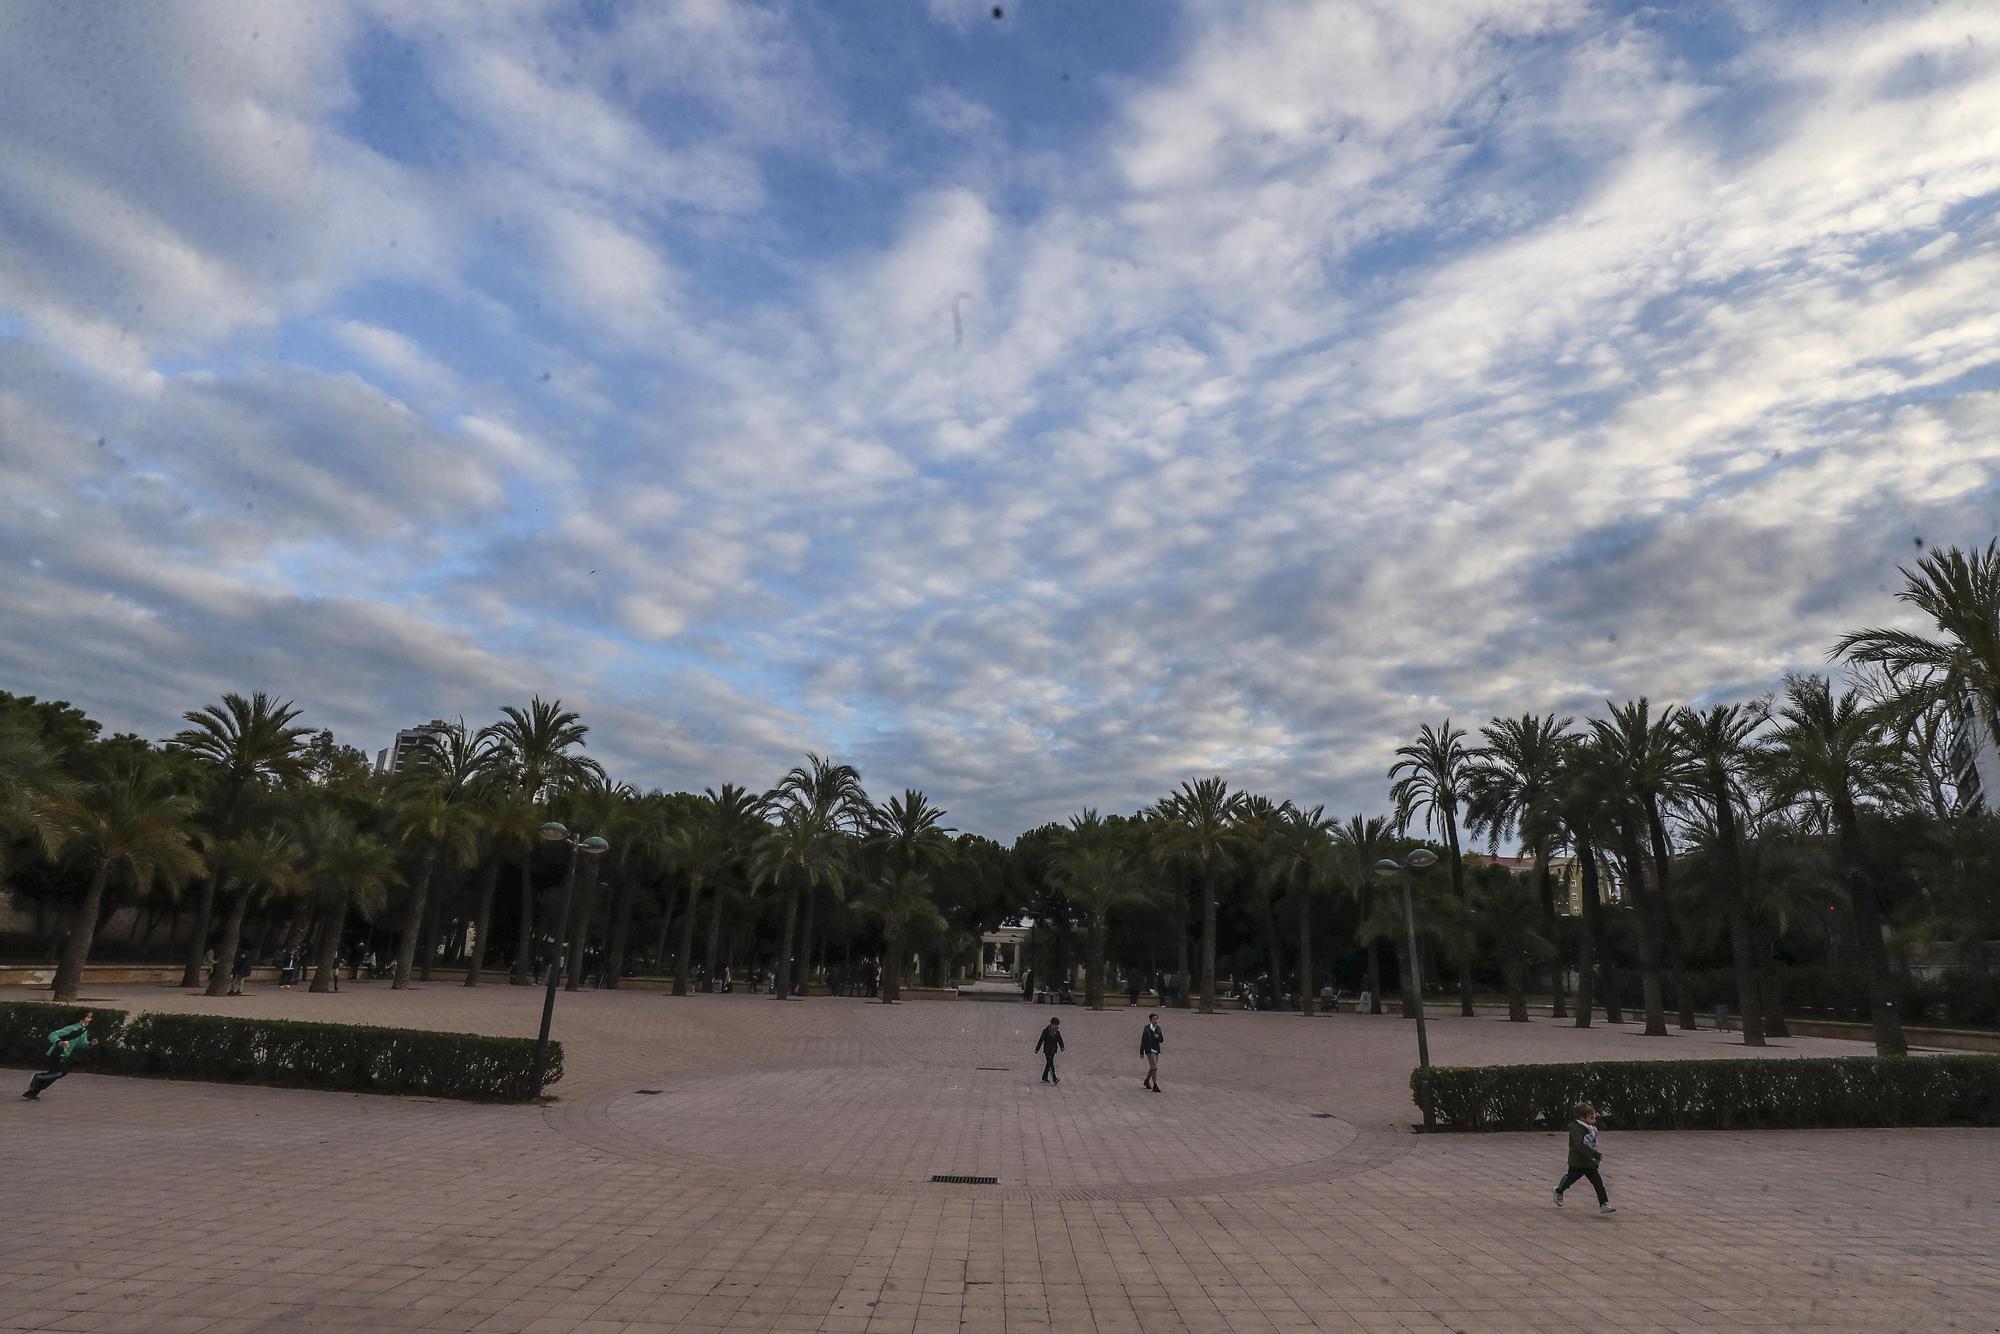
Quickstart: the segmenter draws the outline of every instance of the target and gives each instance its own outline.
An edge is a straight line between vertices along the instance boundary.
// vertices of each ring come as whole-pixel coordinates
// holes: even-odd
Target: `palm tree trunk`
[[[510,979],[512,985],[527,985],[531,982],[534,938],[534,897],[531,874],[532,864],[532,852],[524,852],[520,866],[520,911],[517,948]]]
[[[1578,982],[1573,1024],[1578,1028],[1590,1028],[1592,1020],[1592,998],[1593,976],[1597,960],[1597,947],[1603,933],[1602,910],[1594,849],[1579,838],[1576,848],[1582,917],[1577,962]]]
[[[688,995],[696,919],[702,888],[702,875],[697,872],[690,876],[689,895],[684,915],[679,952],[676,962],[672,994],[682,996]]]
[[[484,964],[488,955],[489,936],[499,868],[498,856],[488,859],[481,868],[475,922],[473,946],[464,985],[470,987],[479,985]]]
[[[1526,959],[1518,953],[1509,953],[1503,964],[1508,990],[1509,1008],[1508,1021],[1514,1023],[1529,1023],[1526,996]]]
[[[1449,852],[1453,889],[1462,908],[1470,904],[1464,877],[1464,865],[1458,837],[1456,808],[1447,806],[1444,821]],[[1469,1018],[1474,1016],[1474,984],[1472,956],[1469,952],[1459,965],[1461,1016]]]
[[[1836,810],[1838,840],[1847,866],[1846,880],[1853,908],[1860,951],[1867,966],[1870,991],[1869,1005],[1878,1057],[1907,1055],[1907,1044],[1894,1000],[1894,982],[1883,932],[1883,919],[1872,875],[1860,854],[1858,822],[1850,808]]]
[[[789,998],[792,970],[791,955],[799,895],[797,884],[794,880],[787,885],[785,918],[779,954],[773,973],[776,984],[773,989],[775,998],[782,1001]]]
[[[251,896],[251,887],[241,885],[233,899],[224,925],[222,941],[218,953],[218,963],[204,993],[209,996],[220,996],[225,994],[232,979],[235,959],[240,945],[243,925]]]
[[[1106,964],[1106,913],[1100,910],[1092,914],[1090,970],[1087,983],[1087,1002],[1093,1010],[1102,1011],[1105,1007],[1104,987]]]
[[[77,912],[75,925],[65,945],[53,980],[52,999],[61,1002],[74,1001],[78,995],[82,974],[92,946],[98,910],[104,899],[111,867],[110,859],[100,858],[94,871],[84,899]]]
[[[408,989],[436,863],[436,843],[431,841],[426,847],[419,877],[406,907],[391,990]]]
[[[1753,925],[1758,971],[1757,999],[1763,1018],[1766,1037],[1790,1037],[1789,1028],[1784,1017],[1776,959],[1774,934],[1769,924]]]
[[[712,993],[717,990],[722,966],[720,954],[725,895],[723,887],[718,885],[712,895],[711,913],[707,947],[704,959],[706,970],[705,991]]]
[[[1381,989],[1382,991],[1380,947],[1379,941],[1371,941],[1367,947],[1366,977],[1370,998],[1369,1014],[1379,1016],[1382,1012]]]
[[[310,993],[329,993],[335,990],[339,965],[338,954],[346,913],[345,901],[325,906],[313,981],[310,987]]]
[[[1667,1036],[1659,950],[1659,942],[1651,909],[1651,895],[1644,885],[1644,862],[1639,852],[1635,835],[1628,827],[1622,837],[1622,859],[1626,873],[1628,890],[1634,909],[1634,925],[1637,933],[1643,1002],[1646,1016],[1644,1031],[1645,1036]]]
[[[883,1004],[894,1003],[899,999],[902,950],[898,933],[886,933],[885,938],[885,948],[882,968],[881,991],[881,1000]]]
[[[1656,874],[1655,887],[1650,893],[1675,991],[1678,1024],[1681,1029],[1690,1031],[1696,1028],[1691,993],[1687,981],[1678,925],[1673,912],[1671,860],[1657,798],[1649,793],[1645,803],[1651,848]]]
[[[1539,844],[1535,847],[1535,870],[1548,938],[1554,947],[1559,940],[1558,920],[1547,847]],[[1568,1017],[1566,998],[1565,969],[1558,947],[1551,958],[1550,970],[1552,994],[1552,1018],[1560,1020]]]
[[[665,976],[666,948],[678,898],[678,892],[662,884],[661,915],[651,954],[650,966],[654,976]]]
[[[1268,946],[1267,954],[1274,991],[1274,995],[1282,990],[1285,978],[1281,946],[1276,926],[1275,908],[1270,895],[1266,893],[1262,896],[1261,905]]]
[[[1217,916],[1217,899],[1214,869],[1204,864],[1202,879],[1202,901],[1203,915],[1202,938],[1202,983],[1200,1012],[1205,1014],[1215,1013],[1215,959]]]
[[[615,900],[616,906],[607,959],[606,986],[612,989],[617,989],[623,971],[630,938],[631,920],[636,894],[636,885],[632,876],[621,868]]]
[[[420,980],[427,982],[432,980],[433,968],[439,952],[439,936],[445,903],[454,880],[447,874],[445,885],[435,887],[428,897],[418,955],[417,972]]]
[[[1301,1015],[1312,1016],[1315,1012],[1315,1000],[1312,970],[1310,895],[1301,887],[1297,890],[1299,899],[1299,927],[1300,933],[1299,956],[1299,1006]]]
[[[809,994],[810,970],[814,927],[815,907],[817,895],[816,885],[809,883],[804,890],[803,917],[799,943],[796,984],[798,994],[802,996]],[[786,984],[788,991],[791,985],[789,978]]]
[[[1177,978],[1180,1007],[1188,1009],[1192,990],[1192,978],[1188,924],[1188,905],[1184,883],[1175,895],[1177,947]]]
[[[585,869],[579,916],[572,926],[571,939],[567,945],[566,975],[563,989],[567,992],[576,992],[582,979],[582,961],[591,923],[597,906],[598,882],[596,859],[592,857]],[[563,942],[557,942],[557,949],[563,949]]]
[[[183,975],[180,984],[184,988],[202,986],[201,969],[212,919],[217,881],[225,871],[218,858],[218,864],[212,867],[208,876],[203,879],[197,901],[193,934],[190,940]]]
[[[1392,946],[1398,965],[1401,1017],[1413,1020],[1417,1015],[1417,988],[1415,971],[1419,962],[1411,957],[1407,938],[1404,932],[1396,932]]]

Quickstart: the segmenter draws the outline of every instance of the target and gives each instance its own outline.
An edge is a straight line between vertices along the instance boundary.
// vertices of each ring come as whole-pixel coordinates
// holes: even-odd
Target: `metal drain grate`
[[[661,1094],[665,1091],[661,1089],[640,1089],[635,1092],[644,1095],[657,1095]]]
[[[988,1176],[942,1174],[934,1174],[929,1179],[931,1183],[980,1185],[998,1185],[998,1177]]]

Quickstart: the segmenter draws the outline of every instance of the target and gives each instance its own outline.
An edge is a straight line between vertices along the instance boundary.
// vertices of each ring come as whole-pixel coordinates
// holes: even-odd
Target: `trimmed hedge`
[[[1579,1101],[1595,1105],[1606,1124],[1623,1130],[2000,1125],[2000,1055],[1971,1054],[1936,1056],[1627,1061],[1433,1069],[1435,1115],[1441,1129],[1476,1131],[1559,1129],[1567,1124],[1571,1107]],[[1411,1075],[1412,1100],[1418,1100],[1418,1071]]]
[[[471,1100],[526,1101],[540,1093],[530,1089],[534,1040],[356,1025],[155,1012],[128,1018],[124,1011],[95,1008],[91,1047],[79,1068],[104,1072],[339,1091],[404,1094]],[[50,1030],[75,1022],[90,1007],[36,1003],[0,1003],[0,1060],[21,1064],[40,1063]],[[561,1044],[551,1041],[544,1087],[563,1078]]]

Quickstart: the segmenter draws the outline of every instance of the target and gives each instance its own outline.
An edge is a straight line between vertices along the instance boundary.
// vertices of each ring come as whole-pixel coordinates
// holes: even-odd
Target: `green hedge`
[[[2000,1055],[1601,1062],[1433,1069],[1435,1115],[1442,1129],[1476,1131],[1558,1129],[1567,1124],[1572,1105],[1586,1101],[1597,1108],[1606,1125],[1624,1129],[1717,1129],[1950,1125],[2000,1125]],[[1418,1071],[1411,1075],[1412,1098],[1417,1101]]]
[[[472,1100],[525,1101],[540,1091],[530,1089],[534,1040],[368,1026],[170,1013],[144,1013],[128,1019],[124,1011],[95,1008],[91,1047],[78,1067],[106,1072],[341,1091],[405,1094]],[[0,1003],[0,1060],[22,1065],[40,1062],[51,1030],[76,1021],[88,1007],[34,1003]],[[563,1078],[563,1056],[560,1044],[551,1041],[544,1087]]]

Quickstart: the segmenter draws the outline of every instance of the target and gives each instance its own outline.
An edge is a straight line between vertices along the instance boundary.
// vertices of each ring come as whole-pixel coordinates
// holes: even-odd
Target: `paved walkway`
[[[1031,1043],[1052,1010],[1021,1005],[580,993],[560,997],[557,1022],[571,1071],[549,1107],[503,1107],[74,1075],[36,1104],[0,1097],[0,1328],[211,1334],[302,1329],[951,1331],[1586,1330],[1808,1329],[1828,1332],[2000,1328],[2000,1265],[1990,1242],[2000,1217],[2000,1139],[1955,1130],[1607,1134],[1607,1169],[1620,1214],[1548,1204],[1564,1145],[1555,1134],[1417,1137],[1408,1133],[1412,1025],[1392,1017],[1169,1013],[1161,1096],[1139,1089],[1138,1012],[1060,1010],[1068,1043],[1060,1088],[1041,1085]],[[533,1035],[539,991],[361,983],[333,997],[267,990],[231,1002],[157,987],[101,988],[104,1003]],[[1744,1054],[1714,1032],[1646,1040],[1631,1026],[1590,1030],[1450,1018],[1431,1025],[1440,1064]],[[1854,1044],[1798,1039],[1773,1055],[1854,1054]],[[999,1176],[997,1187],[929,1184],[931,1173]]]

